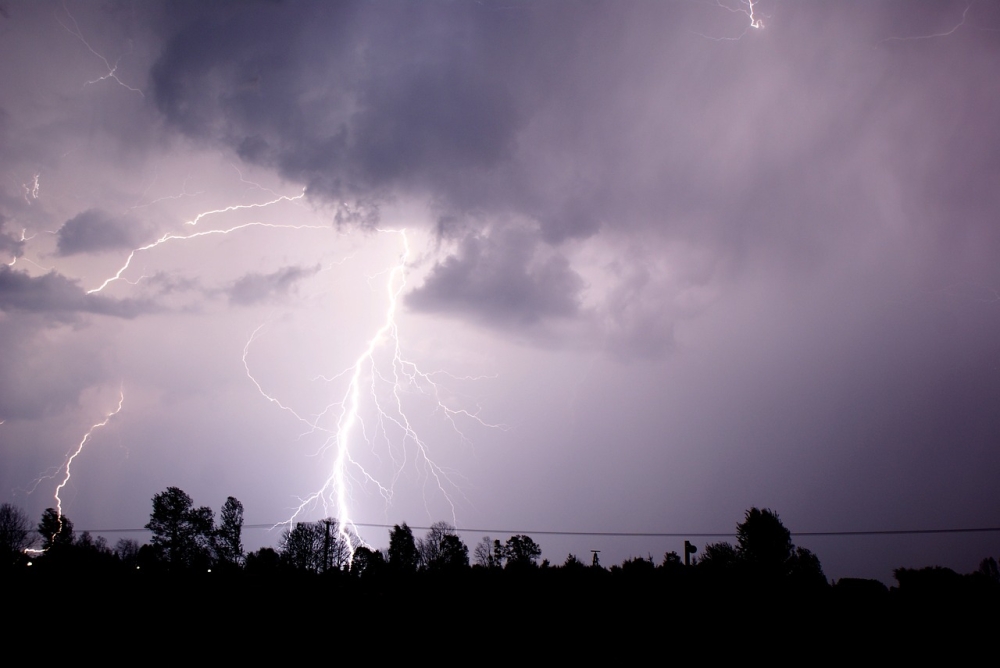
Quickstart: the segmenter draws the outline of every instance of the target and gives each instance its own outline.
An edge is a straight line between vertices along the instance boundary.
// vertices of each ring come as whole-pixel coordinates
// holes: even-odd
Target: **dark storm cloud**
[[[288,295],[297,283],[316,274],[320,270],[320,266],[308,267],[289,266],[268,274],[252,273],[247,274],[234,282],[227,292],[230,302],[244,306],[254,304]]]
[[[1000,67],[997,10],[974,3],[960,31],[947,38],[890,40],[946,32],[962,19],[965,2],[915,9],[910,3],[756,3],[768,28],[747,33],[745,17],[710,3],[291,3],[180,5],[163,21],[164,47],[152,70],[152,98],[170,125],[185,134],[228,147],[250,162],[274,168],[336,204],[364,202],[371,213],[381,201],[412,194],[432,203],[450,239],[465,238],[460,254],[442,263],[409,303],[416,308],[484,317],[489,305],[500,310],[486,322],[532,321],[545,303],[563,315],[572,312],[571,280],[557,299],[516,265],[504,283],[482,258],[518,258],[520,236],[490,235],[490,252],[482,250],[484,226],[503,227],[505,220],[530,220],[550,247],[602,233],[624,237],[638,231],[695,244],[719,256],[766,264],[770,274],[798,278],[855,261],[857,249],[896,236],[881,262],[887,275],[902,268],[940,277],[958,266],[982,279],[991,274],[1000,238],[994,215],[1000,204],[998,144],[1000,96],[989,75]],[[517,294],[528,300],[520,312],[506,304]]]
[[[436,265],[423,285],[408,295],[407,304],[418,311],[466,313],[488,323],[503,325],[530,324],[553,317],[567,317],[575,315],[579,308],[579,294],[584,286],[583,280],[572,270],[564,257],[556,255],[543,259],[537,257],[538,244],[531,234],[509,228],[488,236],[472,234],[464,238],[457,253]]]
[[[58,241],[57,246],[59,255],[66,256],[82,253],[89,253],[113,250],[132,250],[150,238],[153,230],[151,226],[133,218],[122,216],[114,216],[99,209],[89,209],[68,220],[59,230],[57,235]]]
[[[117,300],[100,295],[88,295],[77,283],[54,271],[34,278],[27,273],[4,266],[0,268],[0,311],[45,314],[64,320],[78,313],[89,313],[124,318],[132,318],[154,310],[151,304],[133,300]]]

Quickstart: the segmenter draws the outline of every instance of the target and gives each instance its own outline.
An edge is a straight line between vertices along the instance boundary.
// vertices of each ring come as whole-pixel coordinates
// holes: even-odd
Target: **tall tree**
[[[506,559],[506,567],[516,569],[523,568],[534,567],[542,552],[541,548],[527,535],[516,535],[510,537],[505,544],[504,551]]]
[[[24,550],[32,546],[33,540],[30,534],[30,523],[27,515],[18,507],[4,502],[0,507],[0,567],[5,567],[13,565],[23,558]]]
[[[418,541],[418,549],[423,567],[429,570],[458,570],[469,567],[469,553],[468,548],[461,540],[455,531],[455,527],[445,522],[437,522],[432,525],[425,538]]]
[[[401,525],[395,525],[391,531],[388,552],[388,561],[391,568],[399,572],[411,573],[416,571],[419,563],[419,552],[412,531],[405,522]]]
[[[244,558],[244,550],[241,539],[243,520],[243,504],[235,498],[229,495],[220,513],[220,523],[216,533],[216,555],[220,566],[233,568],[241,566]]]
[[[745,520],[737,525],[737,549],[741,561],[760,574],[774,576],[787,574],[794,548],[789,531],[782,523],[775,511],[753,507],[746,511]]]
[[[338,522],[331,517],[314,523],[299,523],[290,529],[286,529],[279,542],[279,552],[284,564],[294,569],[316,572],[325,572],[344,569],[348,564],[350,552],[347,540],[340,532]]]
[[[214,516],[212,510],[207,507],[194,508],[192,498],[177,487],[169,487],[167,490],[153,497],[153,511],[145,528],[152,532],[152,544],[163,561],[173,570],[207,567],[211,564],[211,548],[214,531]]]
[[[72,545],[74,538],[74,532],[73,523],[66,516],[62,516],[53,508],[47,508],[43,513],[37,529],[42,541],[42,549],[48,551],[54,547],[63,548]]]

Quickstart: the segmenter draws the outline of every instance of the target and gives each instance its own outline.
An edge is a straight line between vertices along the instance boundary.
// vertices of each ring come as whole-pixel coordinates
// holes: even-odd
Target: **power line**
[[[506,529],[458,527],[455,532],[508,535],[524,534],[532,535],[627,538],[683,538],[687,537],[700,538],[732,537],[737,535],[734,531],[724,532],[615,532]],[[836,537],[859,536],[960,534],[1000,532],[1000,527],[968,527],[964,528],[856,530],[836,531],[791,531],[791,537]],[[111,533],[151,533],[147,528],[117,528],[115,529],[91,529],[77,530],[96,534]],[[393,529],[396,525],[390,524],[351,522],[356,527]],[[274,529],[286,523],[272,524],[244,524],[243,529]],[[431,526],[413,526],[408,527],[417,530],[430,530]]]

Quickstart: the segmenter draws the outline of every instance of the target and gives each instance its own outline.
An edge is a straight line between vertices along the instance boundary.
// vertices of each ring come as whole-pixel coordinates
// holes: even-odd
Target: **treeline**
[[[371,586],[423,581],[504,585],[516,581],[562,585],[586,583],[591,591],[607,591],[609,587],[669,589],[675,593],[695,594],[753,590],[819,596],[835,593],[843,597],[874,599],[891,594],[879,581],[846,578],[829,584],[817,555],[795,545],[776,512],[751,507],[737,526],[736,543],[718,542],[698,548],[685,541],[684,556],[669,551],[660,559],[636,557],[605,569],[595,559],[588,565],[571,553],[557,566],[542,558],[542,548],[528,535],[513,535],[502,541],[485,537],[470,550],[451,524],[435,522],[423,537],[417,537],[405,522],[390,529],[387,550],[375,549],[361,543],[356,535],[332,518],[295,524],[282,532],[276,548],[266,547],[247,553],[242,544],[244,505],[230,496],[220,510],[218,522],[211,507],[196,507],[191,497],[177,487],[171,487],[153,497],[150,518],[145,526],[152,534],[148,544],[124,538],[111,545],[103,538],[75,532],[72,520],[49,507],[34,528],[22,510],[9,504],[0,505],[0,560],[8,578],[30,571],[34,577],[60,573],[117,574],[131,573],[133,577],[222,577],[230,580],[255,579],[317,578],[327,582],[356,582]],[[976,572],[964,576],[945,568],[897,569],[895,592],[907,595],[955,593],[1000,596],[1000,570],[994,557],[984,559]]]

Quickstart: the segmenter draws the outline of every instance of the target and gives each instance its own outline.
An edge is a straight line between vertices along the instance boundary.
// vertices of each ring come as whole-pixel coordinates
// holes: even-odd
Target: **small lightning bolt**
[[[56,533],[52,535],[53,540],[62,530],[62,500],[60,496],[60,492],[68,483],[71,477],[71,470],[72,464],[76,457],[80,455],[94,431],[104,426],[116,415],[121,411],[124,401],[124,395],[122,390],[118,405],[112,412],[108,413],[102,421],[91,426],[82,439],[76,448],[68,458],[65,465],[65,473],[63,479],[55,488],[54,497],[56,501],[56,509],[58,520],[58,527]]]
[[[890,37],[883,39],[881,43],[896,41],[906,41],[930,39],[949,36],[954,33],[965,24],[967,15],[972,6],[973,2],[970,2],[963,11],[958,23],[948,30],[943,32],[924,35],[920,35],[904,37]]]
[[[144,97],[143,92],[139,89],[131,86],[125,83],[118,77],[117,72],[121,57],[113,65],[102,55],[92,48],[85,38],[84,38],[77,22],[63,2],[63,9],[73,25],[73,29],[68,26],[55,14],[56,19],[64,29],[72,35],[78,38],[91,53],[102,61],[108,70],[106,74],[91,81],[87,81],[84,85],[91,85],[105,80],[112,79],[123,87]]]
[[[22,184],[22,188],[24,192],[24,200],[30,205],[32,204],[32,200],[37,200],[40,195],[40,172],[34,174],[31,184]]]
[[[749,19],[749,24],[746,29],[762,29],[764,26],[762,20],[755,17],[754,13],[755,9],[753,0],[739,0],[739,6],[735,8],[725,5],[720,0],[716,0],[717,5],[731,12],[745,14]]]
[[[742,14],[748,17],[749,22],[741,33],[735,37],[715,37],[701,33],[692,31],[695,34],[714,41],[740,41],[751,29],[763,29],[764,25],[763,20],[755,15],[756,6],[754,0],[737,0],[738,4],[734,7],[723,3],[722,0],[716,0],[716,5],[732,13],[737,13]]]

